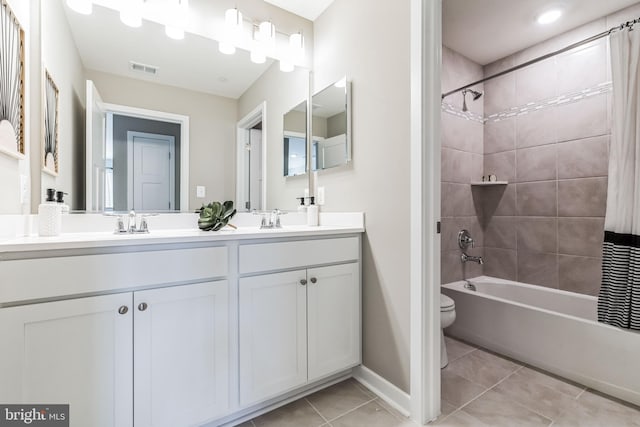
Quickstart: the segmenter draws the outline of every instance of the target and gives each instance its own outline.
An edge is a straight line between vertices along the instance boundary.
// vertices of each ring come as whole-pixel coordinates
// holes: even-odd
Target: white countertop
[[[226,226],[223,230],[215,232],[198,230],[194,223],[192,228],[154,228],[150,220],[150,234],[123,234],[117,235],[110,231],[87,231],[77,226],[67,226],[72,232],[64,232],[58,236],[52,237],[43,237],[32,235],[0,238],[0,253],[71,249],[117,247],[137,245],[210,242],[221,241],[296,237],[308,237],[359,233],[364,232],[364,216],[360,213],[344,216],[337,214],[331,214],[325,217],[325,221],[320,220],[323,225],[313,227],[297,224],[294,217],[288,224],[284,221],[283,228],[277,229],[262,229],[239,218],[237,230]],[[171,224],[163,224],[164,227],[169,227]],[[83,218],[82,222],[87,222],[87,218]]]

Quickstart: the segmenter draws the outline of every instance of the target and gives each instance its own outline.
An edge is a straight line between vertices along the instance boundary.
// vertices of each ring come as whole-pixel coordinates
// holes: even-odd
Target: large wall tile
[[[551,58],[516,71],[516,98],[517,106],[521,106],[531,102],[543,100],[557,95],[557,76],[555,58]]]
[[[515,117],[516,127],[516,147],[521,148],[540,146],[556,142],[556,130],[558,123],[556,113],[553,108],[545,108]]]
[[[596,86],[606,81],[607,75],[606,65],[607,57],[607,50],[606,39],[601,39],[596,42],[571,51],[567,53],[557,57],[558,83],[558,88],[559,94],[565,94]]]
[[[472,262],[463,263],[461,260],[461,256],[462,252],[459,249],[457,250],[442,252],[441,259],[441,284],[477,277],[484,274],[483,266]],[[483,248],[476,248],[468,252],[470,255],[483,256]]]
[[[608,176],[609,144],[609,136],[596,137],[576,140],[558,144],[558,179]]]
[[[525,283],[543,286],[553,288],[558,288],[558,267],[557,254],[533,252],[522,250],[518,250],[517,261],[517,271],[518,281]]]
[[[567,217],[604,217],[606,209],[607,178],[582,178],[584,179],[562,180],[558,181],[558,216]]]
[[[485,229],[484,236],[484,246],[487,247],[507,249],[516,249],[516,217],[493,217]]]
[[[516,92],[515,73],[510,73],[488,81],[484,85],[485,92],[484,95],[484,111],[486,116],[511,108],[517,105],[516,102]]]
[[[480,181],[484,172],[484,156],[481,154],[471,153],[472,161],[470,179],[471,182],[476,181]]]
[[[517,252],[514,250],[491,248],[486,247],[484,250],[484,274],[488,276],[510,280],[517,280]]]
[[[515,149],[516,133],[516,118],[511,118],[509,119],[501,120],[496,122],[492,121],[486,122],[484,126],[484,154],[489,154],[506,151],[513,150]]]
[[[472,82],[483,79],[483,67],[467,58],[459,53],[446,47],[443,47],[442,54],[442,84],[444,92],[455,89]]]
[[[523,250],[527,251],[553,253],[557,252],[557,218],[543,218],[519,217],[517,221],[517,247],[519,251]]]
[[[556,144],[517,150],[517,182],[525,182],[551,180],[557,179],[557,153]]]
[[[470,184],[442,183],[442,193],[443,197],[442,201],[441,214],[443,217],[464,216],[472,216],[476,215],[471,194],[471,188]]]
[[[442,140],[442,146],[468,152],[483,153],[483,124],[475,121],[469,120],[447,113],[441,114],[442,122],[442,126],[441,130]]]
[[[445,148],[442,148],[441,153],[441,178],[443,182],[466,183],[470,183],[470,175],[472,158],[472,154],[458,150]]]
[[[577,102],[569,103],[555,107],[558,120],[558,125],[556,133],[558,142],[603,135],[609,132],[607,120],[607,97],[603,95],[597,95]]]
[[[516,170],[516,151],[506,151],[504,152],[484,155],[484,175],[488,175],[492,174],[496,176],[498,180],[512,182],[515,180]]]
[[[481,219],[483,224],[487,224],[489,220],[495,216],[516,216],[516,208],[515,185],[510,184],[505,186],[473,187],[472,192],[474,199],[478,201],[481,206]]]
[[[558,218],[558,250],[559,254],[576,255],[594,257],[601,257],[604,234],[604,218]]]
[[[559,255],[559,288],[563,290],[568,291],[597,296],[600,288],[602,275],[602,263],[600,258],[595,258]]]
[[[527,183],[517,184],[516,189],[516,195],[517,199],[516,203],[518,216],[557,216],[557,204],[556,181],[545,181],[543,182]]]

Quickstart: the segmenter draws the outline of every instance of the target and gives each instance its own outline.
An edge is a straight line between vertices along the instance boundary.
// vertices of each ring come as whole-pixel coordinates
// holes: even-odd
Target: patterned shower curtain
[[[640,104],[640,28],[635,30],[625,28],[610,35],[610,45],[613,88],[612,130],[610,151],[607,205],[605,221],[605,232],[603,250],[603,265],[602,282],[598,303],[598,321],[618,327],[629,329],[640,330]]]

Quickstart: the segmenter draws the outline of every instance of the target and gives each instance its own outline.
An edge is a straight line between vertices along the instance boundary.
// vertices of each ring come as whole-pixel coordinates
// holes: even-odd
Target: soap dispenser
[[[297,208],[297,212],[302,213],[306,213],[307,211],[307,207],[305,204],[305,197],[297,197],[299,198],[295,198],[300,201],[300,203]]]
[[[319,212],[318,205],[315,204],[315,200],[314,196],[312,196],[308,199],[310,199],[310,203],[308,207],[307,208],[307,225],[310,226],[318,226],[319,223],[318,219],[319,215]]]
[[[64,196],[69,194],[61,191],[57,191],[56,194],[56,202],[60,205],[62,214],[67,214],[71,211],[69,205],[64,202]]]
[[[56,202],[55,198],[56,194],[55,189],[46,189],[46,201],[38,206],[38,228],[40,236],[56,236],[60,234],[61,230],[61,217],[62,207]]]

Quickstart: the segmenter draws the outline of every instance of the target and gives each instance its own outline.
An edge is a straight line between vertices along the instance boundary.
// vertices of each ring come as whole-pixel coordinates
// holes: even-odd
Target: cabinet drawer
[[[358,237],[327,239],[245,245],[240,246],[239,257],[240,274],[246,274],[265,271],[272,271],[326,264],[358,260],[360,252]]]
[[[128,253],[106,254],[0,261],[0,304],[25,300],[49,298],[59,296],[125,289],[171,283],[194,281],[226,276],[228,272],[228,249],[224,247],[213,247]]]

